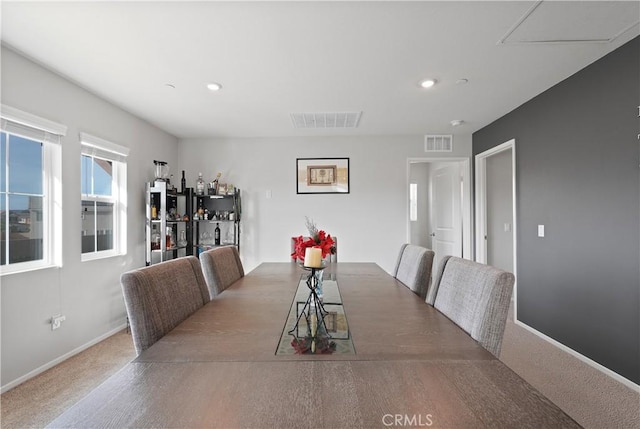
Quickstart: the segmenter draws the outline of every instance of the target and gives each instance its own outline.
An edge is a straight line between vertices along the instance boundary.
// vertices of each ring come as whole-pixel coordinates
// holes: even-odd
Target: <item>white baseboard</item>
[[[637,392],[640,393],[640,385],[639,385],[604,366],[596,362],[563,344],[544,334],[516,319],[513,323],[525,329],[558,348],[599,371]]]
[[[85,350],[94,345],[119,332],[126,328],[126,323],[114,329],[67,353],[14,380],[8,383],[0,388],[0,393],[4,393],[9,390],[38,375],[47,370],[55,366],[69,358]]]

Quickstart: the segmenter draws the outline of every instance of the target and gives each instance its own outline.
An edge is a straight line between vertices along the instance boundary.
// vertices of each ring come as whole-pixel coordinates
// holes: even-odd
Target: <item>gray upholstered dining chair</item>
[[[425,299],[431,276],[434,255],[433,251],[420,246],[409,244],[403,244],[401,247],[394,272],[394,277],[422,298]]]
[[[232,284],[244,276],[244,271],[240,257],[236,246],[225,246],[215,248],[205,251],[200,254],[200,262],[202,269],[211,298],[221,293]]]
[[[121,284],[135,349],[138,355],[145,350],[200,308],[210,301],[210,295],[198,259],[192,256],[188,256],[164,262],[127,272],[121,275]]]
[[[497,268],[465,259],[450,256],[446,256],[441,260],[436,279],[428,290],[426,301],[458,325],[485,348],[497,357],[499,357],[515,278],[513,274]]]

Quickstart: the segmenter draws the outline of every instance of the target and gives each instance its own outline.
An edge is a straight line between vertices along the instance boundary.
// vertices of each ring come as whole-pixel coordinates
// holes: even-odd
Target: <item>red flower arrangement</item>
[[[308,238],[301,236],[294,238],[294,245],[295,243],[294,251],[291,255],[292,258],[300,261],[304,261],[306,249],[309,247],[321,248],[322,252],[322,256],[323,260],[328,254],[335,254],[335,243],[330,234],[328,234],[323,230],[318,230],[313,221],[306,217],[306,225],[310,235]]]

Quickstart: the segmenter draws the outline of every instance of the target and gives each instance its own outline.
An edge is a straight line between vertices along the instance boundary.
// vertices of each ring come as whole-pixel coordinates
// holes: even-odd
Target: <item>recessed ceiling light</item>
[[[455,127],[463,124],[465,122],[461,119],[451,120],[450,124]]]
[[[425,79],[420,82],[420,86],[423,88],[429,88],[435,85],[436,81],[435,79]]]
[[[456,80],[456,84],[461,85],[468,83],[468,79],[464,78],[463,78]]]
[[[212,91],[218,91],[222,89],[222,85],[218,83],[213,82],[208,84],[207,83],[207,88]]]

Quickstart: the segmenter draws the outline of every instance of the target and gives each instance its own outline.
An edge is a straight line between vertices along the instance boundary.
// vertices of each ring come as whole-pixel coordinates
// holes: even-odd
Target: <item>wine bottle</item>
[[[181,193],[184,193],[186,188],[186,186],[185,171],[183,170],[182,169],[181,187]]]
[[[214,244],[216,245],[220,245],[221,243],[220,236],[220,232],[219,223],[217,223],[216,226],[214,233]]]

